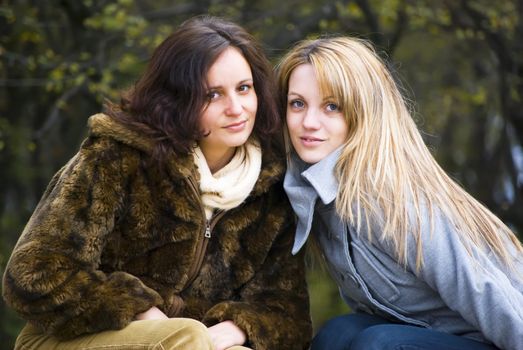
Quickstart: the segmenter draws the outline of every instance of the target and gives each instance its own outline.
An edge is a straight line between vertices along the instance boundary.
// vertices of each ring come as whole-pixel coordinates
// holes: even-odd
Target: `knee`
[[[346,322],[346,320],[347,316],[339,316],[334,318],[333,318],[325,322],[318,331],[315,337],[316,338],[330,337],[333,334],[340,333],[338,332],[346,327],[347,320]]]
[[[317,336],[329,336],[333,334],[338,334],[346,329],[351,326],[354,322],[355,317],[352,313],[348,315],[343,315],[335,317],[327,321],[318,331]]]
[[[350,331],[351,315],[347,315],[343,316],[339,316],[329,320],[319,329],[312,342],[311,346],[311,350],[321,349],[340,350],[345,349],[350,343],[351,333]]]
[[[358,333],[354,338],[351,344],[350,350],[391,350],[396,348],[396,345],[393,340],[394,338],[390,332],[388,325],[376,325],[365,329]]]
[[[206,326],[201,322],[197,320],[189,318],[185,318],[187,319],[182,319],[183,324],[181,328],[185,332],[189,334],[194,334],[195,336],[202,335],[202,334],[206,335],[208,334],[208,330]]]
[[[175,330],[162,340],[159,349],[180,350],[198,349],[207,350],[212,350],[214,347],[207,328],[203,323],[193,319],[174,319],[177,323]]]
[[[389,322],[379,317],[362,313],[352,313],[350,314],[336,317],[328,321],[319,331],[313,340],[312,349],[335,349],[339,350],[346,349],[351,349],[350,345],[355,337],[366,328],[371,327],[375,325],[388,323]]]

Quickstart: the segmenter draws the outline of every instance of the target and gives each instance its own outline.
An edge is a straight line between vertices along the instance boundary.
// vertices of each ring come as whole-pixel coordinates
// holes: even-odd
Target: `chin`
[[[320,155],[316,154],[315,154],[312,152],[301,152],[297,151],[297,153],[301,160],[309,164],[314,164],[322,160],[324,157]]]
[[[245,136],[244,136],[236,138],[232,138],[228,140],[229,147],[239,147],[247,143],[248,139],[249,139],[249,135]]]

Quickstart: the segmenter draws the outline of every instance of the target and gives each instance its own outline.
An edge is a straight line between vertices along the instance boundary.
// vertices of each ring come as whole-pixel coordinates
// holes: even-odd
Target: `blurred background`
[[[85,134],[86,118],[100,110],[104,99],[118,100],[120,91],[136,80],[151,52],[178,24],[192,16],[205,13],[222,16],[241,24],[262,41],[273,63],[297,40],[326,33],[353,35],[371,40],[386,60],[415,108],[415,118],[434,155],[451,176],[513,228],[520,237],[523,232],[523,7],[523,0],[350,0],[340,1],[256,0],[176,0],[118,1],[74,0],[2,0],[0,4],[0,274],[4,269],[10,252],[51,177],[76,151]],[[315,328],[334,315],[348,312],[326,272],[317,264],[312,264],[309,270],[312,312]],[[23,322],[0,301],[0,348],[10,349]]]

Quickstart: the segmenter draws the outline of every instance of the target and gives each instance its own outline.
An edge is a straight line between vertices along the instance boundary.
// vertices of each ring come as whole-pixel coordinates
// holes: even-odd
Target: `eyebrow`
[[[249,78],[245,79],[244,79],[238,82],[236,85],[240,85],[246,83],[253,83],[253,79]],[[212,90],[221,88],[222,86],[220,85],[216,85],[218,86],[210,86],[209,85],[208,90]]]
[[[338,103],[336,99],[332,96],[329,96],[322,98],[322,103],[326,103],[331,102]],[[289,97],[293,95],[298,97],[302,99],[306,99],[300,94],[292,91],[287,94],[287,97]]]

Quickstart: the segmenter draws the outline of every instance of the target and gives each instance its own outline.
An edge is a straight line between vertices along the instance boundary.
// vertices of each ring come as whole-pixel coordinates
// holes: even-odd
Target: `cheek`
[[[199,123],[201,128],[205,130],[212,128],[214,121],[213,114],[214,116],[213,107],[209,107],[201,114]]]
[[[346,123],[346,122],[343,121],[339,123],[335,129],[337,133],[338,139],[340,140],[340,144],[344,142],[348,139],[348,127]]]
[[[258,103],[256,97],[255,97],[251,99],[245,109],[248,114],[252,118],[256,118],[257,113],[258,109]]]
[[[301,123],[301,119],[302,119],[300,114],[295,112],[292,108],[288,107],[286,111],[286,114],[285,119],[289,129],[291,128],[296,129]]]
[[[289,113],[287,113],[286,121],[286,125],[289,133],[291,136],[298,131],[299,124],[296,117],[289,116]]]

